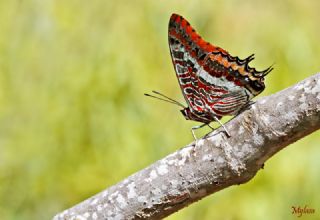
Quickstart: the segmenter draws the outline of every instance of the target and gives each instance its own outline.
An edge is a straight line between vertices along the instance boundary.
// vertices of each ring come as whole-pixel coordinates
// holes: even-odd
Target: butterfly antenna
[[[163,96],[168,99],[166,99],[152,95],[146,93],[143,95],[150,97],[160,100],[173,104],[177,105],[183,108],[185,108],[185,106],[184,106],[180,103],[170,98],[163,95]],[[161,95],[163,94],[158,94],[158,93],[153,91],[155,94]]]
[[[181,103],[163,94],[157,91],[153,90],[152,92],[165,98],[171,101],[176,103],[180,106],[184,108],[186,107]]]
[[[160,97],[155,96],[145,93],[144,95],[146,96],[160,100],[173,104],[180,106],[184,108],[185,107],[176,102],[174,102],[170,100],[164,99]]]

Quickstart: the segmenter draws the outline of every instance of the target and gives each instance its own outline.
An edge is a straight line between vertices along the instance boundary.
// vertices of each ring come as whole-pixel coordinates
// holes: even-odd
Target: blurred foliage
[[[41,0],[0,0],[0,213],[1,219],[48,219],[55,214],[87,198],[192,141],[190,127],[196,123],[185,121],[176,107],[143,97],[143,93],[155,89],[162,91],[172,97],[183,101],[171,62],[167,42],[167,25],[171,13],[176,12],[186,17],[199,33],[207,40],[243,58],[255,52],[257,58],[251,64],[261,70],[275,62],[275,69],[266,79],[267,88],[261,96],[270,94],[285,88],[319,71],[320,46],[319,41],[320,2],[315,0],[303,1],[293,0],[249,1],[221,0],[160,1],[140,0],[125,1]],[[184,219],[296,219],[291,214],[291,205],[307,205],[320,211],[319,187],[320,177],[319,168],[320,164],[319,131],[287,148],[266,163],[265,169],[260,171],[254,179],[247,184],[231,187],[205,199],[169,217],[173,220]],[[305,216],[309,219],[320,218],[317,214]]]

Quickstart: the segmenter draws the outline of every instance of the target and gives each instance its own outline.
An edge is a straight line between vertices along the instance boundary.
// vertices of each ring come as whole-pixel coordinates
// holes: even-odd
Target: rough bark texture
[[[160,219],[169,215],[204,197],[231,185],[244,183],[251,179],[262,166],[266,160],[286,146],[320,128],[320,74],[317,74],[289,88],[270,96],[261,98],[246,110],[225,125],[231,134],[229,139],[220,127],[206,137],[179,150],[158,161],[146,168],[130,176],[121,182],[84,201],[77,205],[55,216],[53,220],[73,219]]]

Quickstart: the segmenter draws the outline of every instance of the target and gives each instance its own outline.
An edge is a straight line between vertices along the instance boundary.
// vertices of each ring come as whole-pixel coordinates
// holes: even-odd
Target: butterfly
[[[258,71],[254,68],[250,68],[249,64],[254,58],[254,54],[244,59],[231,55],[225,50],[207,42],[197,33],[187,20],[181,16],[176,14],[172,14],[169,21],[168,36],[169,47],[173,65],[183,95],[187,103],[187,107],[177,101],[172,99],[167,96],[155,91],[152,92],[161,97],[148,94],[145,95],[178,105],[184,108],[180,111],[186,119],[203,123],[202,125],[191,127],[193,137],[196,141],[194,130],[207,125],[213,129],[210,125],[211,122],[216,121],[223,127],[229,137],[230,135],[226,128],[220,121],[223,116],[230,115],[236,115],[248,105],[251,99],[261,93],[265,88],[264,77],[273,70],[272,66],[262,71]]]

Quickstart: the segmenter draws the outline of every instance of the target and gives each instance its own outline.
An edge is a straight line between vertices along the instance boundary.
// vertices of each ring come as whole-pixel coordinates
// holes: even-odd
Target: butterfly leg
[[[230,134],[226,128],[219,119],[215,116],[214,115],[214,120],[218,122],[224,129],[228,137],[232,137],[231,136]],[[209,127],[213,128],[210,126],[209,126]]]
[[[212,131],[216,129],[209,124],[207,124],[209,128],[210,127],[212,130]]]
[[[195,135],[194,130],[201,128],[209,124],[203,123],[205,124],[194,126],[192,127],[191,130],[193,136],[195,141],[197,141],[197,139]]]

